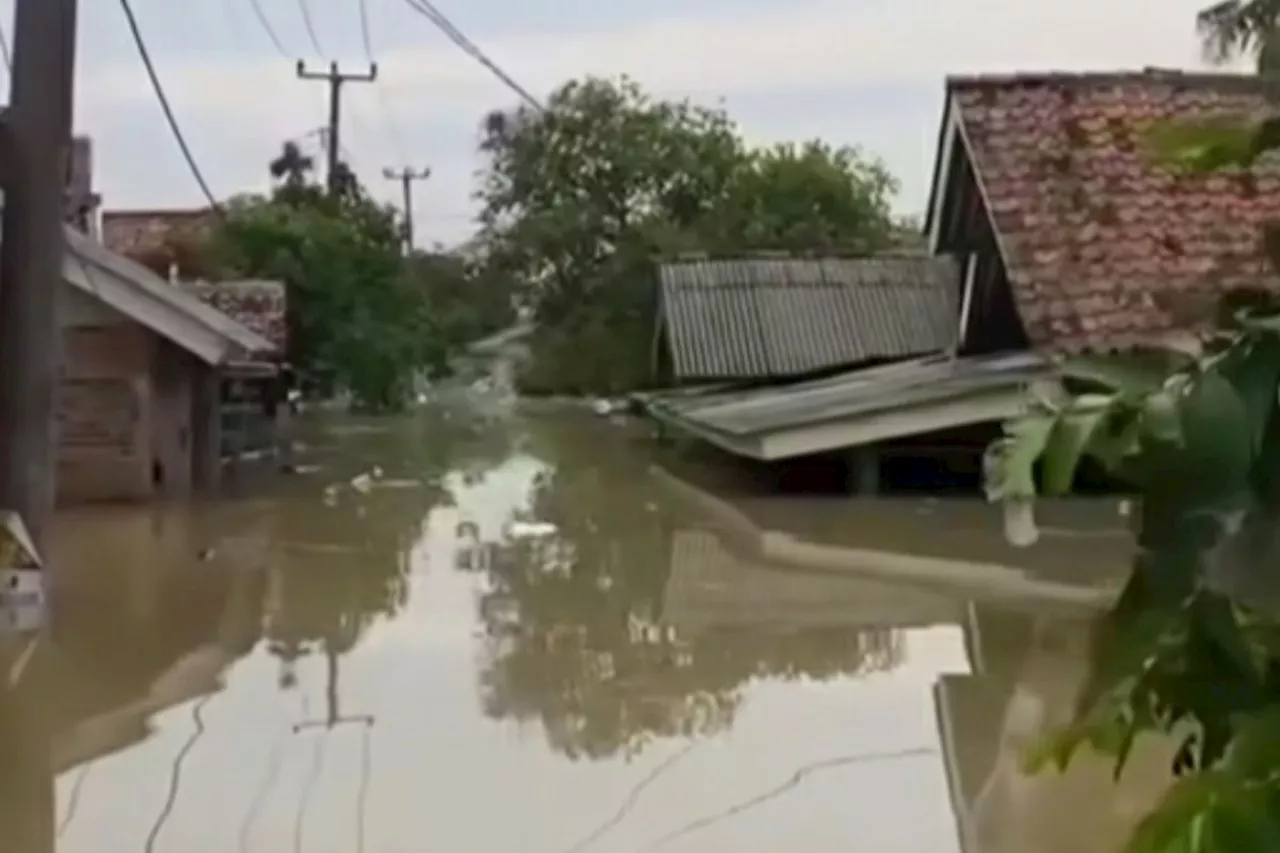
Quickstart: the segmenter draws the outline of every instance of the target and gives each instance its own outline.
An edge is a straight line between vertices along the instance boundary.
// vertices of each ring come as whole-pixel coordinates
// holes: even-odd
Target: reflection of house
[[[197,541],[203,539],[196,519],[182,510],[155,514],[126,509],[60,516],[52,556],[64,574],[59,589],[58,639],[32,665],[29,688],[54,727],[53,758],[57,772],[131,745],[150,735],[150,718],[161,711],[219,690],[224,670],[252,649],[260,636],[266,580],[261,570],[233,568],[231,562],[196,562]]]
[[[687,506],[740,552],[768,565],[921,586],[949,598],[989,600],[1040,608],[1055,606],[1092,612],[1108,606],[1127,571],[1132,550],[1131,537],[1123,527],[1102,528],[1099,505],[1080,504],[1046,508],[1047,521],[1058,521],[1063,527],[1048,526],[1037,546],[1015,549],[1004,538],[997,511],[978,501],[878,501],[854,504],[838,500],[800,501],[785,499],[732,500],[717,496],[656,467],[652,475],[672,498]],[[1079,528],[1065,527],[1074,518],[1080,518]]]
[[[710,530],[691,528],[674,532],[671,547],[671,572],[664,596],[663,617],[685,636],[719,628],[747,628],[759,632],[835,627],[864,628],[906,628],[959,622],[963,615],[963,605],[938,594],[880,580],[827,573],[812,573],[737,555],[727,548],[721,538]]]
[[[1048,728],[1066,723],[1088,672],[1089,620],[1040,620],[1039,624],[1024,616],[1018,639],[989,649],[982,675],[944,675],[935,689],[935,708],[950,793],[963,853],[1021,853],[1031,850],[1053,853],[1120,849],[1129,833],[1171,781],[1169,769],[1174,743],[1154,738],[1137,742],[1121,780],[1113,781],[1114,759],[1083,748],[1064,774],[1051,770],[1035,775],[1024,773],[1025,753]],[[978,616],[985,633],[995,636],[1017,619],[987,611]]]
[[[142,499],[158,494],[181,496],[197,486],[214,487],[218,481],[220,420],[217,406],[220,378],[225,370],[266,357],[274,350],[270,342],[140,266],[108,250],[70,228],[63,276],[69,291],[64,303],[65,369],[60,406],[59,498],[63,501]]]

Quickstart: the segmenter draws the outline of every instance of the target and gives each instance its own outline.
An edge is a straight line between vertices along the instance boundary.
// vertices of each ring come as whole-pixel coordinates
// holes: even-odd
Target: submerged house
[[[925,229],[931,256],[956,263],[953,339],[931,357],[870,368],[855,364],[844,374],[762,388],[736,388],[657,395],[645,403],[663,421],[747,458],[791,459],[825,449],[864,448],[858,481],[865,489],[877,482],[876,445],[954,427],[998,421],[1017,412],[1028,383],[1053,379],[1052,360],[1063,355],[1133,350],[1199,334],[1213,321],[1220,298],[1234,291],[1278,290],[1280,281],[1268,262],[1261,237],[1264,224],[1280,219],[1280,170],[1265,158],[1255,168],[1202,175],[1183,174],[1155,160],[1147,140],[1161,121],[1256,116],[1268,111],[1267,82],[1254,76],[1150,71],[1126,73],[1044,74],[950,78]]]
[[[1017,410],[1025,384],[1045,372],[1041,361],[1020,351],[977,358],[959,358],[965,335],[960,266],[953,257],[941,255],[834,259],[764,259],[670,263],[660,267],[662,332],[676,380],[716,384],[645,396],[641,403],[657,421],[742,457],[769,462],[874,445],[886,439],[1005,418]],[[874,491],[880,478],[878,454],[854,453],[850,469],[851,487]]]
[[[62,279],[67,292],[63,300],[64,369],[59,404],[59,502],[70,503],[174,497],[217,488],[221,470],[220,382],[229,371],[248,369],[271,371],[275,348],[272,342],[142,267],[69,227]]]

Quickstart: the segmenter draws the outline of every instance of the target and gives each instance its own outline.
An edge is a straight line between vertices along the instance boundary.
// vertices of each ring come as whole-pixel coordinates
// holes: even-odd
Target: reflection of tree
[[[540,722],[553,745],[567,756],[597,758],[621,752],[633,754],[655,738],[715,732],[732,724],[744,684],[756,677],[831,677],[893,666],[902,653],[891,632],[867,633],[846,629],[800,630],[785,634],[733,630],[681,637],[661,622],[663,597],[671,571],[671,536],[677,519],[662,504],[660,490],[648,475],[646,455],[627,446],[626,431],[591,423],[544,421],[532,436],[536,453],[554,466],[535,483],[528,514],[557,527],[555,536],[498,543],[489,566],[490,590],[481,600],[481,614],[488,628],[487,665],[479,686],[488,715]]]
[[[317,440],[328,447],[321,455],[322,479],[308,480],[274,503],[274,568],[278,602],[268,630],[272,652],[285,662],[281,686],[292,685],[291,663],[319,642],[332,655],[346,654],[377,619],[395,614],[408,599],[408,556],[432,507],[451,500],[443,484],[446,475],[457,468],[480,473],[504,460],[510,444],[499,424],[470,415],[464,408],[447,411],[426,410],[416,417],[379,421],[344,421],[340,435],[318,436]],[[355,477],[377,471],[371,488],[362,492],[350,484]],[[327,504],[317,492],[328,487],[333,497]]]

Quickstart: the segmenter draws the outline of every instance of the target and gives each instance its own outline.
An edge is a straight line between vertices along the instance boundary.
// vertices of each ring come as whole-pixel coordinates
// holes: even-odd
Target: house
[[[1257,116],[1269,111],[1269,83],[1255,76],[1149,70],[1140,72],[959,77],[948,80],[925,232],[933,258],[952,257],[959,267],[956,325],[944,365],[936,358],[827,377],[810,384],[653,397],[643,402],[659,419],[739,455],[765,460],[788,459],[825,449],[861,447],[851,476],[863,490],[877,484],[881,444],[965,425],[990,424],[1018,412],[1028,383],[1054,380],[1051,359],[1064,354],[1107,353],[1157,345],[1199,334],[1213,321],[1220,298],[1234,291],[1280,290],[1263,245],[1262,226],[1280,218],[1280,169],[1266,158],[1255,168],[1202,175],[1182,174],[1156,161],[1148,143],[1153,128],[1165,121]]]
[[[1234,289],[1275,288],[1279,283],[1261,244],[1263,225],[1280,217],[1280,170],[1266,161],[1252,170],[1199,175],[1180,174],[1157,162],[1147,145],[1151,129],[1163,121],[1254,117],[1269,110],[1268,82],[1256,76],[1149,70],[1142,72],[959,77],[948,80],[926,230],[932,254],[953,254],[963,265],[961,352],[1032,349],[1052,353],[1102,353],[1140,348],[1198,332],[1211,321],[1218,298]]]
[[[136,263],[114,253],[70,227],[62,275],[67,291],[63,301],[64,369],[59,408],[59,502],[66,503],[184,496],[194,489],[215,489],[220,478],[219,386],[224,372],[255,364],[268,371],[274,344]]]
[[[101,242],[113,251],[135,259],[156,257],[159,253],[171,250],[173,241],[199,241],[216,222],[216,211],[206,208],[173,209],[106,210],[102,212],[100,226]],[[170,262],[181,266],[181,257],[169,257]]]
[[[713,385],[637,396],[637,403],[660,423],[749,459],[774,462],[836,451],[848,455],[849,486],[860,492],[876,491],[881,480],[879,444],[907,436],[1000,421],[1019,410],[1025,385],[1046,374],[1043,361],[1024,352],[960,358],[962,311],[959,266],[948,256],[907,255],[856,259],[763,259],[667,264],[660,269],[662,334],[668,348],[671,371],[678,381]]]

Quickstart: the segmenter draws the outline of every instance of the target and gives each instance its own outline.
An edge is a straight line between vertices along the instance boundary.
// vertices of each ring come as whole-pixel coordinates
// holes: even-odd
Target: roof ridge
[[[986,86],[1000,86],[1077,85],[1090,86],[1124,82],[1179,83],[1194,85],[1236,85],[1255,90],[1280,86],[1280,80],[1264,77],[1254,73],[1197,69],[1183,69],[1149,66],[1139,69],[1090,70],[1086,71],[1051,70],[999,72],[947,75],[944,85],[948,91],[958,88]]]

